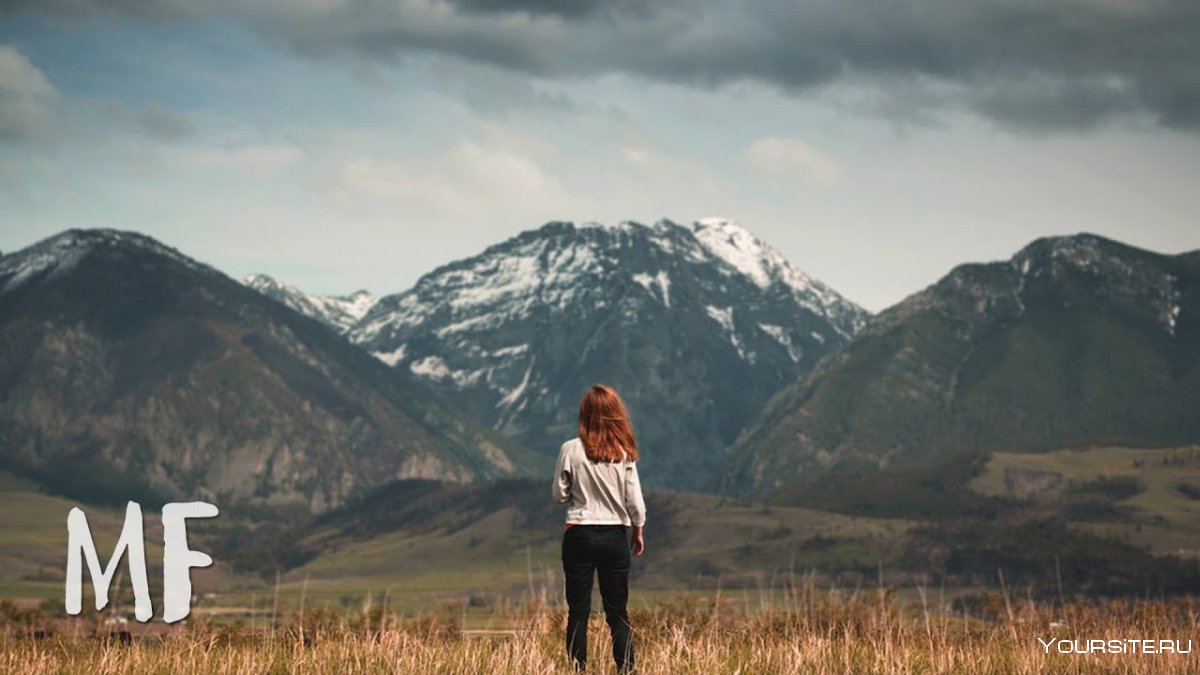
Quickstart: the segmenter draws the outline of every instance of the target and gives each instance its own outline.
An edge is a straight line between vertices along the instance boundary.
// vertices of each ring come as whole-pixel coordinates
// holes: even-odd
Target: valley
[[[268,604],[419,609],[450,602],[481,609],[557,595],[561,513],[548,503],[549,452],[572,432],[573,391],[596,379],[617,384],[632,403],[648,490],[648,552],[632,573],[646,601],[698,594],[761,602],[796,581],[827,588],[939,588],[965,612],[1004,580],[1034,597],[1185,593],[1200,582],[1200,480],[1193,400],[1200,358],[1193,306],[1200,290],[1194,255],[1163,256],[1088,235],[1037,240],[1005,262],[961,265],[937,283],[873,318],[794,267],[739,225],[716,220],[695,223],[547,224],[429,273],[409,291],[387,295],[313,296],[261,274],[240,283],[141,234],[74,230],[0,259],[0,489],[6,521],[0,529],[0,595],[33,603],[60,597],[66,511],[83,503],[102,548],[114,541],[125,498],[152,509],[177,495],[216,501],[221,522],[195,525],[194,542],[218,561],[196,575],[201,606],[259,615]]]

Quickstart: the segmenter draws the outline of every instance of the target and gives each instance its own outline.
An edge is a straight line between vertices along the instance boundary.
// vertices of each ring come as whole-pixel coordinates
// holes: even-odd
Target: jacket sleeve
[[[626,507],[630,517],[632,525],[640,527],[646,523],[646,510],[636,463],[632,462],[628,466],[625,473],[626,487],[625,493]]]
[[[568,459],[568,447],[565,443],[561,448],[556,462],[554,473],[554,478],[552,488],[552,499],[554,503],[561,504],[568,503],[571,497],[570,492],[572,481]]]

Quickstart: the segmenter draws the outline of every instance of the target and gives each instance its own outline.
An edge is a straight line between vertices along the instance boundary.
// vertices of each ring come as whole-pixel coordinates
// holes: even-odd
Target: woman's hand
[[[644,544],[643,527],[634,525],[631,537],[631,551],[636,556],[640,556],[643,554],[645,546]]]

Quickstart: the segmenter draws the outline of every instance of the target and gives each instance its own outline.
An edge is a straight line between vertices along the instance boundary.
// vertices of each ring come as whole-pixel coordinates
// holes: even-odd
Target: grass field
[[[1200,557],[1200,445],[1169,449],[1097,448],[1082,450],[1065,450],[1042,454],[997,453],[992,456],[983,472],[970,486],[982,494],[1017,498],[1045,508],[1059,508],[1082,502],[1094,502],[1103,497],[1112,504],[1113,511],[1101,519],[1084,515],[1074,520],[1073,527],[1125,541],[1158,554],[1169,554],[1190,558]],[[1094,494],[1106,481],[1108,486],[1129,485],[1128,489],[1105,496]]]
[[[290,547],[313,551],[312,559],[280,570],[279,576],[235,571],[230,557],[215,552],[203,536],[203,523],[189,524],[189,540],[195,548],[213,553],[214,566],[192,571],[200,610],[231,606],[254,612],[280,602],[346,607],[385,602],[400,611],[418,611],[441,602],[473,602],[473,611],[519,596],[557,596],[561,591],[559,552],[562,513],[539,491],[529,496],[501,494],[497,503],[486,502],[477,510],[462,510],[462,504],[479,495],[464,487],[433,488],[431,507],[374,528],[358,516],[306,524]],[[648,532],[648,553],[634,564],[633,582],[650,602],[694,591],[711,594],[721,587],[732,594],[758,597],[764,588],[774,588],[780,576],[821,568],[828,583],[853,584],[891,559],[912,523],[904,520],[864,518],[798,508],[755,505],[712,496],[683,493],[649,493],[648,498],[653,515]],[[31,602],[61,599],[66,549],[66,514],[77,502],[40,493],[34,485],[0,472],[0,507],[7,516],[0,525],[0,596]],[[112,507],[84,506],[99,552],[106,559],[122,525],[123,511]],[[158,587],[161,564],[161,525],[156,512],[144,512],[151,587]],[[373,506],[386,517],[395,517],[400,508],[389,503]],[[280,529],[269,522],[255,524],[255,532],[272,533]],[[222,525],[237,523],[239,515],[222,514]],[[400,502],[411,507],[415,500],[406,495]]]
[[[197,599],[187,623],[169,628],[156,619],[149,624],[126,623],[131,598],[127,585],[113,593],[113,607],[98,615],[86,598],[84,616],[67,620],[61,607],[66,514],[75,502],[41,493],[31,484],[0,473],[0,599],[0,628],[0,673],[348,673],[566,673],[558,554],[559,516],[539,494],[521,495],[506,487],[411,486],[359,505],[359,509],[306,523],[287,549],[311,555],[272,578],[239,570],[219,555],[213,569],[193,571]],[[876,518],[678,493],[649,493],[653,519],[647,555],[635,564],[630,605],[641,673],[1200,673],[1200,608],[1193,593],[1171,600],[1143,594],[1115,601],[1045,591],[997,577],[971,588],[928,588],[916,576],[884,572],[889,563],[913,554],[913,534],[930,523],[898,518]],[[969,486],[979,493],[1011,499],[1025,513],[1082,513],[1069,526],[1137,542],[1159,552],[1196,549],[1200,531],[1200,501],[1188,486],[1200,486],[1200,453],[1196,449],[1144,450],[1108,448],[1079,452],[995,455]],[[120,508],[87,506],[86,511],[102,557],[111,549],[123,520]],[[613,672],[606,626],[598,614],[591,622],[592,672]],[[161,526],[154,512],[144,513],[153,598],[158,601]],[[1189,653],[1134,653],[1126,640],[1168,640]],[[1096,648],[1091,641],[1124,646],[1124,653],[1058,653],[1061,646]],[[284,532],[269,521],[259,521],[244,542]],[[196,547],[216,545],[197,527]],[[1098,520],[1079,506],[1108,508]]]
[[[27,604],[43,600],[62,602],[67,551],[66,516],[74,506],[84,510],[102,565],[107,561],[120,534],[125,515],[124,509],[83,504],[74,500],[40,493],[34,484],[4,472],[0,472],[0,536],[0,598],[19,599]],[[162,579],[162,524],[159,512],[143,509],[143,519],[148,581],[154,596],[159,597]],[[218,560],[211,568],[193,570],[192,578],[199,593],[231,588],[245,581],[244,576],[236,574]],[[127,568],[123,563],[118,569],[112,595],[115,601],[131,595],[125,575]],[[85,608],[92,601],[92,587],[85,572],[84,595]]]
[[[475,519],[442,512],[428,522],[369,535],[350,535],[334,524],[313,528],[303,541],[321,552],[313,561],[288,571],[281,579],[280,592],[292,601],[303,592],[316,603],[349,596],[386,595],[400,607],[421,606],[432,600],[535,591],[559,593],[561,525],[553,521],[522,524],[530,508],[505,504]],[[681,589],[752,588],[771,586],[780,575],[819,566],[836,569],[873,569],[898,543],[909,526],[908,521],[861,518],[804,509],[742,504],[711,496],[680,493],[653,493],[649,502],[657,517],[648,533],[648,554],[634,564],[633,581],[640,587],[671,596]],[[557,518],[561,515],[550,505],[537,506]]]
[[[891,592],[830,592],[795,586],[781,606],[753,611],[732,608],[719,598],[666,603],[631,612],[640,674],[721,673],[1061,673],[1200,673],[1198,609],[1194,601],[1039,604],[1001,595],[972,617],[955,614],[932,593],[913,603],[898,601]],[[570,672],[562,644],[564,613],[560,607],[532,603],[493,615],[493,630],[464,630],[459,608],[404,620],[381,612],[345,613],[319,609],[270,629],[212,625],[199,621],[154,636],[120,640],[91,634],[86,621],[52,635],[31,636],[32,624],[8,622],[0,631],[0,672],[43,673],[468,673],[513,674]],[[613,672],[606,626],[597,614],[590,623],[590,672]],[[1146,643],[1138,641],[1136,654],[1129,640],[1170,641],[1174,654],[1153,643],[1161,653],[1143,653]],[[1120,643],[1122,653],[1096,652],[1095,640],[1104,641],[1105,651]]]

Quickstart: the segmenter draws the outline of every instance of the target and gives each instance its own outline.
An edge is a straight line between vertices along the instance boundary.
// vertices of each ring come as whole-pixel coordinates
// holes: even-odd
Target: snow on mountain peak
[[[147,250],[193,269],[212,269],[189,258],[176,250],[142,234],[111,229],[72,229],[50,237],[18,251],[0,258],[0,293],[7,293],[35,278],[52,279],[72,269],[90,253],[100,247]]]
[[[662,218],[650,226],[627,220],[614,225],[555,221],[490,246],[474,257],[449,263],[424,275],[411,290],[383,298],[348,331],[353,342],[376,344],[380,353],[391,354],[419,326],[426,326],[438,340],[470,346],[477,337],[507,323],[522,320],[533,312],[567,312],[583,303],[598,309],[608,302],[600,289],[604,279],[616,273],[641,286],[666,309],[674,309],[673,277],[677,265],[708,267],[722,275],[741,277],[765,292],[777,284],[789,290],[794,302],[828,321],[839,334],[848,337],[861,327],[868,314],[819,282],[790,266],[780,253],[731,219],[705,218],[688,227]],[[417,352],[410,349],[405,358],[415,360]]]
[[[738,431],[738,421],[713,434],[713,410],[752,408],[846,342],[867,314],[788,266],[781,255],[731,220],[705,220],[693,226],[662,219],[651,225],[626,220],[615,225],[554,221],[488,246],[477,255],[445,264],[422,276],[412,288],[383,298],[346,336],[384,362],[463,402],[476,419],[533,447],[552,447],[560,431],[570,426],[572,397],[597,378],[623,383],[647,373],[630,402],[679,423],[646,433],[647,446],[688,444],[715,459]],[[700,478],[672,469],[675,484],[690,485]],[[677,466],[665,455],[659,469]],[[677,391],[695,392],[694,396],[674,397]]]
[[[367,313],[378,301],[377,297],[365,290],[360,290],[348,295],[339,296],[319,295],[308,295],[292,284],[278,280],[266,274],[254,273],[243,278],[243,284],[286,305],[292,309],[331,325],[337,329],[344,332],[364,317]]]
[[[339,296],[335,299],[342,301],[341,307],[356,321],[362,318],[378,300],[378,296],[364,289],[361,289],[345,296]]]
[[[633,221],[627,220],[623,220],[614,224],[595,221],[589,221],[583,222],[578,225],[578,229],[593,229],[609,231],[630,231],[643,226]]]
[[[304,295],[298,288],[288,283],[277,280],[269,275],[258,273],[253,273],[244,277],[242,281],[244,285],[259,291],[264,292],[270,290],[275,290]]]
[[[718,218],[706,218],[697,221],[693,227],[694,233],[703,246],[713,254],[731,265],[740,272],[750,278],[760,287],[765,288],[775,281],[771,272],[786,263],[776,252],[736,222],[731,220]]]
[[[602,293],[593,293],[596,280],[615,272],[642,286],[666,308],[673,308],[672,278],[667,269],[675,264],[713,266],[720,274],[743,277],[763,291],[778,283],[789,289],[796,303],[831,322],[842,336],[850,336],[866,321],[866,313],[827,287],[790,266],[780,253],[730,219],[704,219],[689,227],[662,218],[651,227],[627,219],[615,225],[555,221],[488,247],[477,256],[445,265],[424,275],[411,290],[381,299],[349,332],[353,342],[388,344],[379,351],[392,353],[391,338],[433,320],[438,338],[458,341],[470,334],[528,316],[533,311],[563,312],[581,302],[605,303]],[[590,293],[594,300],[583,300]]]
[[[739,223],[731,219],[710,217],[697,220],[692,227],[694,234],[704,248],[752,280],[761,288],[766,288],[775,283],[781,283],[790,288],[800,304],[815,313],[832,317],[855,315],[848,324],[839,329],[849,336],[864,324],[866,315],[864,311],[846,300],[826,285],[795,268],[776,249],[762,241]]]
[[[6,293],[19,287],[39,275],[58,275],[74,267],[92,248],[85,238],[71,233],[66,233],[6,256],[0,260],[0,293]]]

